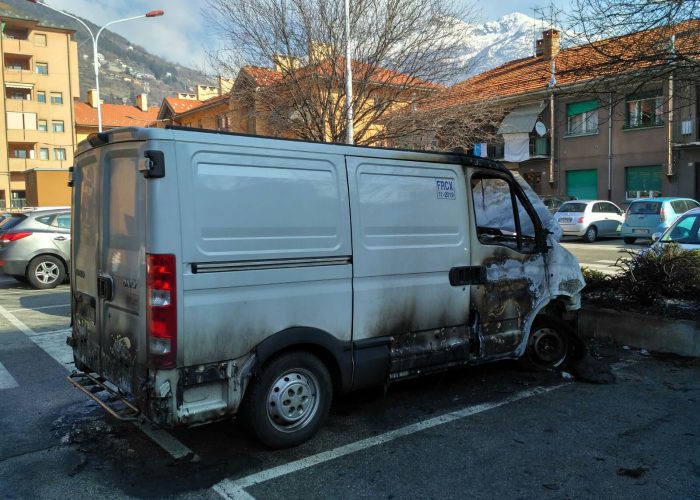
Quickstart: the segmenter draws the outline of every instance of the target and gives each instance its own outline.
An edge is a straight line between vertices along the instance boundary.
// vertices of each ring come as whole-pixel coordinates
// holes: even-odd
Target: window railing
[[[27,206],[26,198],[12,198],[11,201],[11,208],[23,208]]]

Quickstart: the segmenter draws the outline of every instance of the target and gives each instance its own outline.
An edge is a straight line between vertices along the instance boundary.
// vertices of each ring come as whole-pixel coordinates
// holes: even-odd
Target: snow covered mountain
[[[459,39],[463,46],[463,53],[460,57],[460,61],[465,67],[465,72],[459,81],[474,75],[496,67],[508,61],[533,56],[536,37],[541,39],[541,32],[549,28],[540,21],[521,13],[516,12],[505,16],[495,21],[491,21],[480,24],[473,24],[460,21],[454,34]],[[567,39],[566,33],[562,33],[562,46],[570,45],[571,41]]]

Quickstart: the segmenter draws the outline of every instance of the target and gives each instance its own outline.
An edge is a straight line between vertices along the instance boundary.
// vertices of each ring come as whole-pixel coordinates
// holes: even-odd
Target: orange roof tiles
[[[101,109],[103,127],[140,126],[144,127],[156,121],[158,113],[158,107],[150,107],[146,112],[142,111],[139,107],[132,105],[102,104]],[[75,118],[76,126],[98,126],[97,109],[92,107],[88,103],[77,101],[74,102]]]
[[[584,45],[562,50],[554,57],[556,82],[558,87],[589,81],[598,77],[611,77],[627,71],[657,65],[662,61],[647,56],[659,53],[658,45],[660,40],[668,40],[671,33],[675,33],[677,37],[676,41],[677,53],[690,53],[699,54],[700,40],[700,20],[691,20],[665,30],[661,29],[652,30],[601,41],[593,45]],[[438,94],[421,109],[435,109],[491,99],[499,99],[533,92],[546,90],[551,77],[551,61],[540,56],[511,61],[459,83]]]
[[[183,99],[170,97],[166,97],[164,100],[170,107],[174,113],[182,113],[190,110],[202,105],[202,101],[191,99]]]

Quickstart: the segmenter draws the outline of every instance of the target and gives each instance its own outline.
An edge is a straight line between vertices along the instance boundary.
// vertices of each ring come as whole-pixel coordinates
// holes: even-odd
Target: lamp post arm
[[[55,8],[43,2],[35,2],[55,12],[59,13],[68,17],[76,21],[82,25],[88,32],[94,44],[96,43],[96,38],[93,33],[89,26],[81,19],[68,13],[61,10]]]
[[[101,27],[98,31],[95,37],[95,42],[96,44],[98,40],[100,35],[103,31],[106,28],[114,24],[128,21],[148,17],[144,14],[136,16],[122,19],[120,19],[109,22]]]

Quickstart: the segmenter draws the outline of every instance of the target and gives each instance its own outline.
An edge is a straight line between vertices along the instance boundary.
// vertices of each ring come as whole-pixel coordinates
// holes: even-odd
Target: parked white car
[[[561,228],[564,236],[577,236],[590,243],[594,242],[599,236],[619,237],[621,225],[624,221],[624,213],[622,209],[610,201],[604,200],[574,200],[562,204],[553,216]]]

